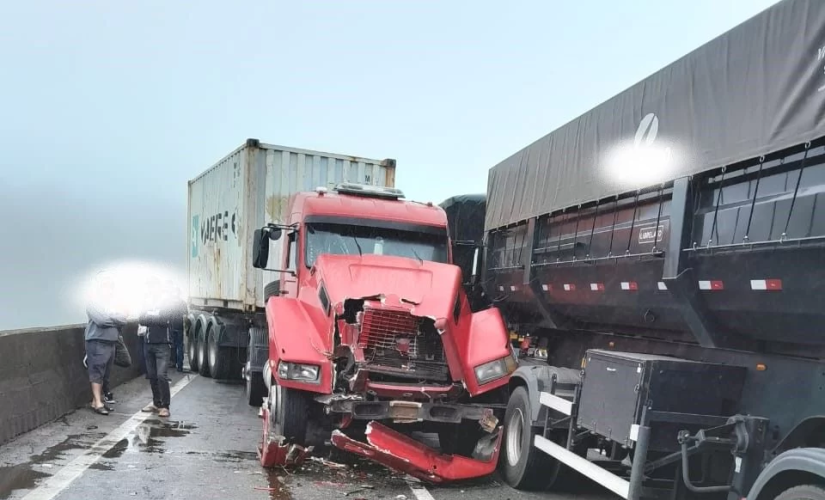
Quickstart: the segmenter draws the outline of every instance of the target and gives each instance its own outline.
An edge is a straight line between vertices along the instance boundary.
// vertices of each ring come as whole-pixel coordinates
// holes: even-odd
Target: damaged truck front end
[[[262,410],[265,426],[261,455],[264,466],[299,464],[314,445],[328,443],[424,480],[437,482],[486,476],[496,469],[500,445],[500,425],[507,381],[516,366],[499,312],[493,309],[472,313],[460,285],[460,271],[451,265],[372,256],[350,257],[320,255],[307,286],[316,302],[301,294],[297,298],[273,297],[266,308],[270,327],[270,360],[263,377],[268,377],[269,393]],[[438,433],[440,450],[425,446],[419,436],[426,433]],[[427,290],[415,289],[415,283],[429,282]]]
[[[441,208],[386,198],[363,200],[364,196],[353,196],[339,203],[344,194],[299,195],[292,203],[290,225],[264,227],[255,235],[255,267],[265,268],[269,242],[287,232],[282,257],[281,281],[267,286],[266,312],[269,341],[269,358],[263,376],[269,392],[261,409],[265,431],[259,448],[264,466],[299,464],[316,445],[333,445],[421,479],[438,482],[484,476],[496,470],[501,439],[499,421],[503,416],[508,381],[517,366],[501,314],[494,308],[473,312],[462,287],[462,271],[452,264],[446,218]],[[423,441],[426,435],[438,434],[439,448],[427,446]]]

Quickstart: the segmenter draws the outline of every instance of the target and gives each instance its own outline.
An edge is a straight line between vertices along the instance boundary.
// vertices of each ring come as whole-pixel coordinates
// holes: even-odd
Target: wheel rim
[[[207,342],[203,337],[199,337],[197,345],[198,347],[198,359],[200,367],[205,368],[207,361]]]
[[[246,391],[248,395],[251,395],[252,390],[251,371],[250,373],[251,364],[248,360],[244,366],[242,374],[245,380]]]
[[[190,360],[195,360],[196,358],[196,346],[195,341],[193,336],[189,338],[188,352]]]
[[[208,337],[209,339],[208,343],[209,347],[209,362],[211,367],[216,366],[217,352],[217,347],[213,333],[211,328],[208,333]]]
[[[521,409],[516,408],[507,425],[507,438],[506,442],[507,454],[507,459],[510,466],[516,466],[521,458],[523,436],[524,434],[524,417]]]

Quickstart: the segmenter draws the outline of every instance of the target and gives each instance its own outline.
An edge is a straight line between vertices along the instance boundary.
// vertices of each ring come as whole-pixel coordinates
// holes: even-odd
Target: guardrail
[[[85,352],[84,331],[86,325],[69,325],[49,328],[38,328],[0,332],[0,445],[19,435],[52,421],[90,402],[91,394],[87,373],[82,363]],[[132,357],[133,365],[129,368],[114,367],[111,380],[112,388],[141,374],[142,345],[136,334],[136,325],[127,325],[123,331],[123,337]]]

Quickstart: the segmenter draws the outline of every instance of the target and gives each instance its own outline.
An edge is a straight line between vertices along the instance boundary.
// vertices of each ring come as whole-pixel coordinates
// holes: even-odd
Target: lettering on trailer
[[[201,244],[205,245],[210,242],[224,241],[228,241],[231,234],[237,239],[237,233],[239,221],[235,212],[231,214],[227,211],[214,214],[201,220],[200,215],[192,215],[192,221],[190,238],[191,254],[191,258],[197,258],[199,254],[199,248]]]
[[[654,238],[657,243],[663,241],[664,229],[664,224],[660,224],[656,230],[652,225],[648,227],[640,227],[639,229],[638,244],[650,244],[654,243]]]
[[[235,212],[231,216],[227,210],[223,212],[215,214],[203,220],[200,227],[200,241],[204,244],[209,242],[224,241],[228,241],[230,233],[237,238],[237,220]]]

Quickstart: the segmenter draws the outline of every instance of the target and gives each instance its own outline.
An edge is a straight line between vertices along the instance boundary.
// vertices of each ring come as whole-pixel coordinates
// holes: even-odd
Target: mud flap
[[[262,466],[268,468],[278,466],[299,466],[305,461],[312,451],[313,447],[305,447],[295,444],[288,444],[283,436],[274,435],[270,428],[270,416],[268,408],[263,408],[261,414],[263,421],[263,432],[262,441],[258,448],[258,454]]]
[[[454,455],[445,455],[379,423],[372,422],[367,425],[367,443],[356,441],[348,437],[339,431],[334,432],[331,439],[333,444],[340,449],[360,455],[390,468],[410,475],[419,479],[435,483],[481,477],[491,474],[496,469],[502,436],[501,426],[492,434],[482,438],[476,448],[477,459]]]

